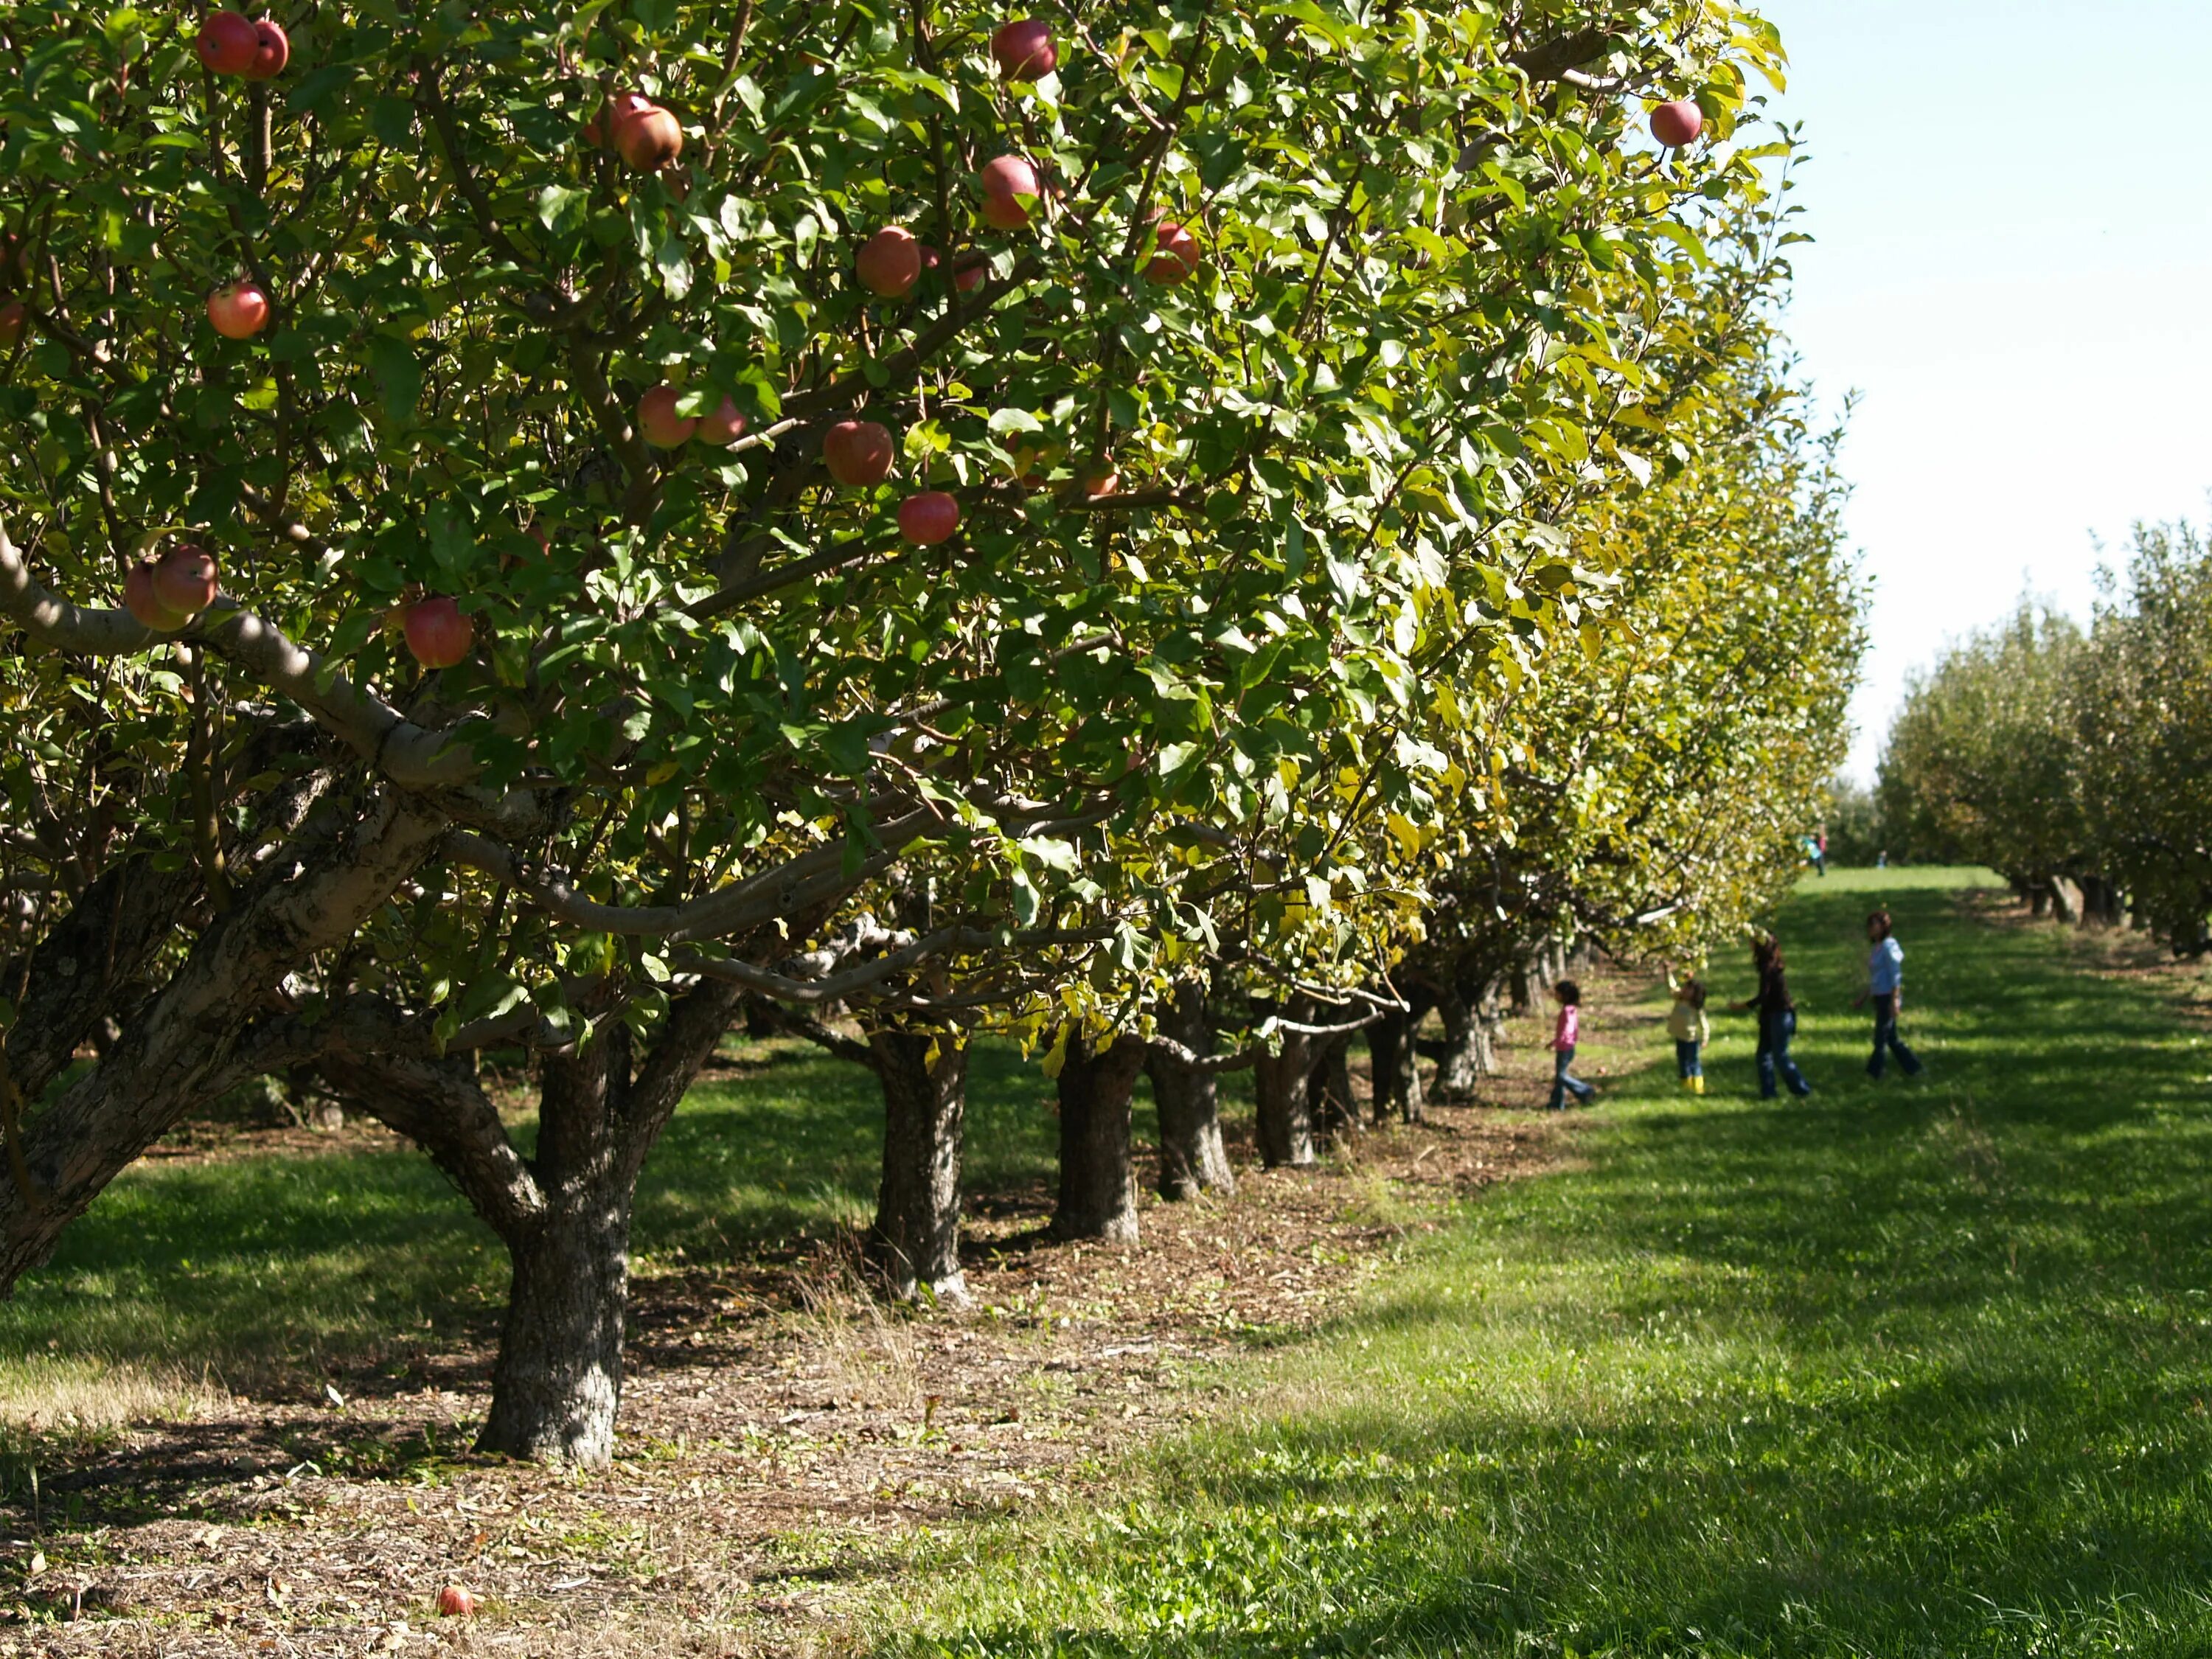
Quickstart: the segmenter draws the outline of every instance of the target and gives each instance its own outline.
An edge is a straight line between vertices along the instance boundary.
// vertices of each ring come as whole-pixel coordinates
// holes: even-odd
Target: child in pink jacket
[[[1578,1103],[1589,1104],[1597,1092],[1590,1085],[1573,1076],[1570,1070],[1578,1041],[1580,992],[1578,985],[1571,980],[1561,980],[1553,986],[1553,994],[1560,1006],[1552,1047],[1554,1053],[1554,1078],[1547,1109],[1553,1110],[1564,1109],[1566,1096],[1571,1092]]]

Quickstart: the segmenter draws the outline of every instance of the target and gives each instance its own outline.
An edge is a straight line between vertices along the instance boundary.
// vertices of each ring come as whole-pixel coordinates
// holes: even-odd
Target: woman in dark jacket
[[[1813,1091],[1790,1055],[1790,1044],[1796,1032],[1796,1018],[1794,1003],[1787,987],[1784,957],[1778,942],[1771,934],[1762,935],[1753,945],[1754,964],[1759,975],[1759,992],[1753,999],[1735,1006],[1741,1011],[1757,1011],[1759,1020],[1757,1064],[1762,1099],[1776,1097],[1778,1073],[1796,1097],[1808,1097]]]

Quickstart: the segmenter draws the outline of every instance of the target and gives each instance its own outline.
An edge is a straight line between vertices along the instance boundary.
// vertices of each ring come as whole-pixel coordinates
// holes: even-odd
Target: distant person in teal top
[[[1870,1077],[1879,1079],[1884,1075],[1889,1054],[1893,1053],[1906,1076],[1919,1076],[1923,1065],[1898,1035],[1904,951],[1893,934],[1893,920],[1887,909],[1876,909],[1867,917],[1867,931],[1871,947],[1869,963],[1869,989],[1857,999],[1854,1006],[1864,1006],[1871,1000],[1875,1012],[1873,1048],[1868,1068]]]

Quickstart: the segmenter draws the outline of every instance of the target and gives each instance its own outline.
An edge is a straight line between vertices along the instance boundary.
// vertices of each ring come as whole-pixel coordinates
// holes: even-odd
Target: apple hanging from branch
[[[889,476],[896,451],[889,429],[874,422],[849,419],[832,425],[823,438],[823,459],[834,479],[848,487],[873,487]]]
[[[1024,199],[1032,203],[1042,194],[1038,172],[1028,161],[1018,155],[1007,155],[994,158],[980,171],[979,179],[983,195],[981,215],[987,222],[1001,230],[1020,229],[1030,222],[1030,208]]]
[[[191,619],[189,615],[175,613],[160,603],[154,585],[155,564],[149,559],[134,562],[126,574],[124,587],[125,605],[132,617],[151,630],[161,633],[175,632],[185,627]]]
[[[891,226],[877,230],[862,246],[855,259],[856,270],[861,283],[873,294],[884,298],[902,298],[910,292],[920,277],[923,264],[923,249],[911,233],[902,227]]]
[[[1700,106],[1694,99],[1684,99],[1662,104],[1651,112],[1650,121],[1651,133],[1660,143],[1670,148],[1680,148],[1694,142],[1703,130],[1705,117]]]
[[[252,63],[242,72],[246,79],[255,82],[268,81],[281,74],[289,64],[289,39],[284,30],[272,20],[264,17],[253,24],[257,37],[257,51]]]
[[[219,573],[216,559],[204,548],[190,543],[173,546],[151,568],[151,593],[158,606],[173,614],[189,618],[212,604],[219,590]]]
[[[732,398],[726,395],[714,410],[699,418],[692,434],[694,441],[716,447],[726,447],[742,435],[747,427],[747,420]]]
[[[679,415],[677,405],[682,395],[675,387],[664,384],[648,389],[640,398],[636,408],[639,429],[647,442],[658,448],[678,449],[692,438],[697,427],[697,418]]]
[[[267,325],[272,310],[268,295],[258,284],[249,280],[234,283],[211,293],[207,301],[207,312],[211,325],[224,337],[240,341],[255,336]]]
[[[1198,272],[1203,261],[1195,238],[1186,227],[1173,221],[1161,220],[1154,232],[1156,251],[1145,267],[1146,279],[1156,285],[1180,286]]]
[[[425,670],[442,670],[457,665],[467,657],[473,641],[473,623],[449,595],[428,597],[408,607],[404,613],[403,628],[407,647]]]
[[[901,535],[906,540],[917,545],[934,545],[948,540],[958,529],[962,517],[958,501],[951,494],[939,490],[927,490],[911,495],[900,503],[896,515]]]
[[[261,48],[261,37],[254,24],[240,14],[225,9],[210,13],[200,27],[195,43],[199,59],[210,73],[233,76],[246,75],[254,66]]]
[[[654,172],[676,160],[681,155],[685,136],[677,116],[660,106],[642,100],[617,121],[613,135],[614,146],[627,166],[638,172]]]
[[[1010,81],[1036,81],[1052,72],[1057,65],[1057,50],[1048,26],[1039,19],[1029,18],[1008,21],[995,31],[990,40],[990,51],[1002,78]]]

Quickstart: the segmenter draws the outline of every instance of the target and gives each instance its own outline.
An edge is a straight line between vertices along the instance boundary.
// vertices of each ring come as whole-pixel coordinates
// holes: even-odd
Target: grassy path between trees
[[[2117,969],[2127,949],[2015,921],[1962,872],[1858,872],[1808,883],[1784,915],[1814,1099],[1770,1104],[1753,1097],[1747,1023],[1722,1019],[1712,1096],[1681,1097],[1654,1040],[1650,1069],[1619,1080],[1581,1135],[1583,1168],[1491,1192],[1349,1315],[1252,1375],[1249,1413],[1148,1458],[1109,1510],[937,1537],[885,1615],[915,1635],[885,1639],[890,1651],[988,1654],[1793,1655],[2201,1655],[2212,1650],[2212,1153],[2206,1038],[2170,975]],[[1858,917],[1875,896],[1893,904],[1908,954],[1907,1033],[1931,1064],[1927,1079],[1875,1086],[1863,1076],[1863,1020],[1848,1011],[1862,957]],[[1744,994],[1740,963],[1716,970],[1723,995]]]

